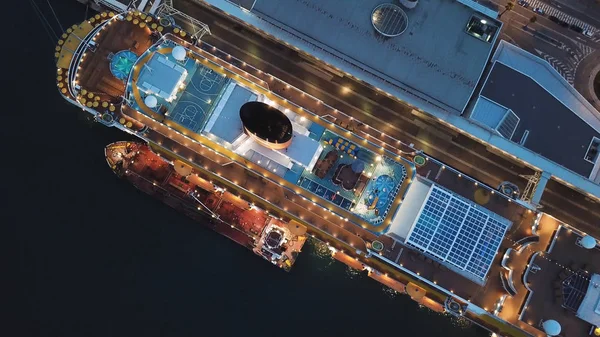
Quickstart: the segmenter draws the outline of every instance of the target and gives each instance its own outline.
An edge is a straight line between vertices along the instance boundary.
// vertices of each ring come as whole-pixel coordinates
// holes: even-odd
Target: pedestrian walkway
[[[575,48],[570,48],[569,46],[565,45],[564,49],[572,56],[575,62],[575,65],[588,56],[593,53],[596,49],[592,47],[582,43],[580,42],[575,41],[571,42],[575,45]]]
[[[539,0],[527,0],[532,10],[538,7],[542,9],[546,15],[550,16],[554,16],[567,23],[570,25],[579,26],[585,31],[589,31],[594,35],[599,29],[579,19],[567,14],[552,6]]]
[[[546,61],[564,78],[565,78],[570,85],[573,85],[574,81],[574,76],[573,69],[566,65],[558,59],[540,51],[540,56]]]

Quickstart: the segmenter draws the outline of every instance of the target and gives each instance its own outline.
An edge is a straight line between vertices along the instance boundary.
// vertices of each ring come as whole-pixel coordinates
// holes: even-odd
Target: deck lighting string
[[[553,262],[558,266],[572,273],[576,273],[573,270],[554,261],[553,261],[542,254],[542,255],[539,256],[550,262]],[[578,276],[581,277],[591,282],[591,278],[580,275]],[[336,111],[337,113],[340,110],[334,109],[328,105],[324,104],[325,105],[329,108]],[[517,243],[513,240],[507,237],[506,239],[511,242],[515,244]],[[524,247],[528,250],[533,253],[534,253],[533,249],[529,247]],[[279,81],[284,84],[286,83],[279,79],[276,79]],[[287,83],[286,88],[288,88],[291,86]],[[456,174],[460,174],[456,172],[459,172],[452,169]],[[252,66],[249,66],[254,69],[258,71],[257,69]],[[294,87],[295,90],[301,91],[301,90]],[[314,100],[320,102],[317,98],[314,98]],[[234,57],[232,57],[238,61],[240,61],[240,60]],[[347,116],[348,117],[349,116],[342,112],[339,112]],[[203,51],[210,54],[208,51],[204,50]],[[264,72],[260,71],[259,73],[260,75]],[[393,139],[395,139],[387,135],[384,136],[386,136]],[[589,274],[589,271],[585,270],[584,271]],[[371,127],[373,130],[377,131],[377,130]],[[303,109],[307,112],[309,110]],[[402,150],[396,149],[400,152]],[[245,66],[248,63],[244,63]],[[594,285],[597,286],[596,282]],[[215,49],[214,47],[213,45],[213,49]],[[201,144],[203,147],[205,146]],[[439,161],[438,164],[440,164]]]
[[[268,74],[241,60],[233,56],[229,55],[227,57],[239,62],[243,67],[248,66],[253,69],[258,73],[256,74],[267,76],[271,80],[275,79],[280,82],[284,85],[286,89],[292,88],[299,92],[309,96],[315,101],[317,105],[322,105],[334,112],[339,113],[347,117],[348,119],[353,120],[362,125],[364,125],[385,137],[389,138],[394,141],[401,144],[408,145],[399,140],[384,133],[366,124],[355,118],[350,116],[343,112],[338,110],[327,104],[323,102],[317,98],[304,92],[296,87],[289,84],[278,78]],[[395,147],[391,144],[386,142],[385,144],[396,150],[401,153],[406,154],[410,154],[414,155],[421,151],[416,150],[411,152],[405,152],[400,149]],[[224,52],[217,48],[206,43],[204,43],[208,46],[212,47],[213,51],[218,51],[224,54]],[[364,131],[360,130],[358,131],[365,133],[369,137],[375,137],[377,136],[370,135]],[[214,56],[217,56],[206,50],[201,50]],[[317,115],[307,110],[310,113],[317,116]],[[296,103],[290,102],[292,104],[297,105]],[[249,73],[244,71],[247,75]],[[221,61],[228,62],[223,60]]]

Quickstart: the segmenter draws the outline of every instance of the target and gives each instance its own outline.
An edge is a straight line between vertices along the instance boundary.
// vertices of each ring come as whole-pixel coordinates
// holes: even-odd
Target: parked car
[[[518,4],[523,7],[527,8],[529,5],[529,3],[523,0],[519,0],[521,1],[518,1]]]
[[[583,32],[584,35],[591,38],[594,34],[591,32],[593,31],[587,30]]]
[[[570,25],[566,22],[553,15],[549,15],[548,18],[549,20],[554,22],[563,27],[568,28]]]
[[[573,24],[569,26],[570,29],[576,32],[580,33],[584,33],[584,29],[579,26]]]
[[[544,10],[540,7],[536,7],[533,11],[541,15],[544,15]]]

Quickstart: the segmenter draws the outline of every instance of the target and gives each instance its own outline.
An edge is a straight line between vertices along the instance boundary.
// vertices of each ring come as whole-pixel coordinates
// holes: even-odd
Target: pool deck
[[[110,28],[98,36],[95,41],[98,47],[94,53],[88,52],[87,55],[80,65],[82,68],[79,73],[78,84],[90,92],[102,93],[102,96],[113,100],[123,95],[126,87],[124,82],[114,77],[110,69],[110,64],[109,55],[117,53],[124,50],[129,50],[140,56],[151,46],[151,42],[143,29],[137,26],[133,26],[128,22],[115,21]]]
[[[319,178],[312,172],[304,170],[299,181],[299,186],[309,190],[316,195],[330,202],[327,198],[328,194],[321,195],[309,188],[305,180],[308,179],[337,195],[345,199],[341,204],[336,203],[354,214],[374,225],[378,225],[384,221],[389,212],[389,208],[396,198],[397,193],[389,200],[378,202],[376,207],[379,211],[382,208],[387,210],[382,216],[368,213],[374,213],[370,206],[365,203],[364,199],[369,196],[374,189],[374,184],[381,175],[377,175],[376,171],[381,169],[382,165],[393,165],[391,169],[395,184],[393,188],[395,190],[406,181],[406,167],[393,159],[386,156],[382,156],[360,145],[347,140],[342,136],[336,133],[326,130],[321,137],[320,141],[324,148],[319,158],[319,161],[323,160],[331,151],[337,151],[339,156],[323,178]],[[361,160],[366,166],[361,175],[367,178],[364,186],[358,187],[358,181],[356,187],[362,188],[357,195],[354,190],[346,190],[340,185],[336,185],[332,180],[337,170],[340,165],[349,165],[357,160]],[[357,213],[356,207],[360,205],[369,210],[364,214]],[[343,147],[339,146],[334,146],[337,140],[341,140],[341,144],[349,144]],[[352,149],[352,154],[345,151],[347,147]],[[400,179],[395,175],[401,175]],[[347,203],[352,201],[352,205]]]

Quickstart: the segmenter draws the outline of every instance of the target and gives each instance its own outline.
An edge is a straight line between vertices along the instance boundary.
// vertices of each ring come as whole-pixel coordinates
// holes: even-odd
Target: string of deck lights
[[[355,120],[365,127],[379,133],[381,137],[388,138],[399,145],[402,144],[414,150],[411,152],[405,152],[395,147],[390,143],[385,143],[385,145],[389,146],[401,153],[414,155],[418,152],[417,150],[404,143],[399,140],[376,129],[367,124],[363,123],[351,116],[325,103],[319,99],[309,94],[308,94],[296,87],[292,86],[288,83],[280,79],[266,73],[243,61],[236,58],[209,44],[204,42],[208,46],[210,46],[213,52],[216,51],[226,54],[228,59],[232,58],[243,66],[247,66],[253,69],[257,74],[261,75],[268,76],[270,81],[276,81],[281,83],[287,89],[291,88],[299,92],[303,97],[307,95],[318,105],[322,105],[328,108],[334,113],[343,115],[351,121]],[[363,133],[368,137],[377,137],[369,134],[362,130],[357,131]],[[319,116],[313,113],[310,113],[322,119],[325,116]],[[255,77],[247,72],[242,70],[246,74]],[[219,58],[216,55],[212,54],[215,59]],[[203,51],[209,53],[207,50],[201,49]],[[331,122],[325,120],[326,122],[331,123]]]
[[[497,150],[519,162],[528,166],[529,164],[520,158],[493,145],[484,143],[479,139],[472,135],[463,131],[452,124],[438,117],[434,117],[439,122],[452,129],[466,135],[475,141]],[[364,81],[341,69],[328,63],[313,55],[301,50],[297,47],[292,45],[265,31],[259,29],[259,31],[284,44],[319,62],[324,63],[340,72],[342,72],[347,76],[365,84]],[[408,106],[421,113],[427,114],[423,109],[408,105],[408,104],[390,93],[378,87],[374,88],[379,92],[384,93],[388,97],[398,102]],[[365,73],[400,90],[403,88],[401,88],[383,78],[369,72]],[[364,69],[359,69],[353,64],[334,54],[329,54],[332,56],[342,61],[347,65],[357,69],[364,73]],[[583,193],[596,200],[600,201],[600,197],[585,191]],[[574,185],[562,179],[555,177],[558,180],[574,189]],[[438,106],[435,103],[426,101],[444,111],[447,111],[443,108]],[[266,23],[275,28],[279,28],[266,21],[262,20]],[[248,23],[244,22],[249,27],[257,29]],[[258,71],[259,75],[261,72],[259,69]],[[216,50],[215,46],[212,51]],[[368,128],[370,126],[365,124]],[[320,48],[319,49],[326,51]]]
[[[436,159],[423,154],[420,152],[422,151],[414,150],[416,151],[409,154],[413,155],[419,153],[421,153],[426,159],[426,160],[433,159],[439,166],[440,164],[442,170],[447,167]],[[284,84],[286,88],[292,88],[301,93],[304,94],[304,92],[297,88],[292,86],[288,83],[282,81],[281,79],[277,78],[277,82],[278,81]],[[333,111],[342,114],[352,120],[354,118],[326,104],[323,105],[327,107]],[[302,107],[293,102],[288,102],[293,105],[314,116],[318,115],[306,110]],[[482,184],[484,188],[488,190],[491,194],[495,194],[495,190],[492,188],[484,184]],[[398,140],[392,137],[381,132],[382,136],[386,136],[395,141],[401,144],[405,144]],[[474,185],[478,187],[479,182],[469,176],[466,176],[467,179],[473,181]],[[451,167],[450,168],[453,172],[458,175],[459,178],[462,177],[462,173]],[[224,52],[212,45],[205,43],[206,45],[211,46],[213,51],[218,51],[224,54]],[[513,201],[511,197],[501,193],[499,194],[510,202]],[[322,102],[317,98],[311,95],[309,96],[319,104]],[[257,71],[258,74],[263,74],[268,75],[250,65],[251,68]],[[242,63],[243,66],[248,64],[234,57],[233,57],[237,61]],[[379,132],[377,129],[371,127],[367,124],[362,123],[367,127]],[[227,54],[228,59],[232,58],[231,54]],[[274,76],[270,75],[270,80],[274,80]],[[331,123],[320,116],[319,117],[326,122]],[[400,152],[406,153],[399,149],[394,148]],[[248,73],[236,67],[237,69],[243,71],[246,75]],[[214,58],[217,59],[217,55],[213,55]],[[368,133],[364,133],[369,137]],[[391,144],[386,144],[388,145],[393,147]],[[282,99],[286,102],[288,100]],[[365,137],[364,141],[367,141]],[[400,159],[400,156],[397,157]]]
[[[220,69],[224,70],[224,67],[222,66],[221,65]],[[316,116],[316,115],[313,114],[313,116],[317,117]],[[206,57],[204,60],[206,61]],[[169,129],[171,129],[170,126]],[[310,113],[309,111],[308,113]],[[212,63],[212,62],[211,61],[211,63]],[[294,105],[295,105],[295,104],[294,103]],[[363,227],[364,227],[364,226],[363,225]]]
[[[317,104],[320,104],[320,101],[313,97],[316,100]],[[170,129],[168,130],[172,130],[173,129],[169,126],[166,126]],[[312,112],[308,111],[308,113],[315,115]],[[297,104],[290,102],[290,103],[297,106]],[[191,139],[189,136],[185,135],[184,136]],[[385,136],[383,132],[382,131],[382,136]],[[365,132],[366,135],[369,136],[369,134]],[[201,145],[206,148],[208,148],[202,144]],[[211,150],[216,153],[217,152],[211,149],[209,150]],[[241,71],[242,70],[236,67],[237,69]],[[273,78],[271,75],[271,80],[273,80]],[[220,68],[224,70],[224,68],[222,67]],[[289,88],[289,85],[287,85],[287,88]],[[344,114],[346,117],[350,117],[348,116]],[[330,210],[331,213],[333,214],[334,213]],[[334,238],[336,236],[338,236],[334,234]],[[562,266],[560,267],[567,268],[563,266]],[[296,88],[294,88],[297,90],[300,90]],[[178,131],[176,131],[179,133],[182,133]],[[393,138],[388,136],[388,137],[393,139]],[[306,200],[303,196],[302,198]],[[477,185],[477,182],[474,183]],[[305,111],[307,110],[301,109]],[[402,151],[400,150],[398,149],[398,151]],[[460,173],[458,173],[459,175],[460,177]],[[240,75],[235,74],[238,76]],[[282,100],[286,101],[285,99]],[[154,121],[158,122],[157,120]],[[368,124],[367,127],[369,127]],[[362,132],[364,131],[359,131]],[[493,194],[493,189],[492,192]]]

